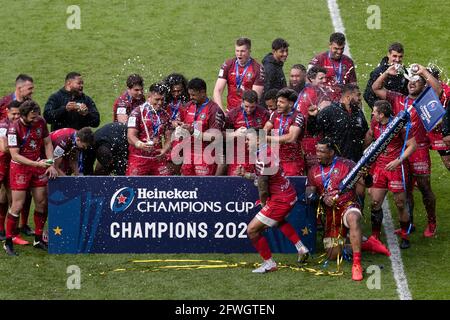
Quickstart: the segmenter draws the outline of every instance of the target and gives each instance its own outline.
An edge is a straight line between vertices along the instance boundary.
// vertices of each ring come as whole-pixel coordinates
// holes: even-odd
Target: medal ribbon
[[[238,69],[239,71],[239,64],[237,58],[235,64],[236,82],[236,88],[239,89],[243,81],[245,74],[246,74],[249,67],[252,62],[252,58],[250,58],[245,65],[242,74],[239,74]]]
[[[337,71],[334,63],[332,58],[331,60],[331,52],[328,52],[328,55],[330,62],[331,63],[335,74],[335,78],[338,83],[338,84],[342,84],[342,56],[341,59],[339,61],[339,66]]]
[[[329,172],[325,177],[323,167],[324,166],[320,165],[322,182],[325,190],[327,189],[331,179],[332,172],[335,166],[337,160],[337,156],[336,155],[333,159],[331,167]]]

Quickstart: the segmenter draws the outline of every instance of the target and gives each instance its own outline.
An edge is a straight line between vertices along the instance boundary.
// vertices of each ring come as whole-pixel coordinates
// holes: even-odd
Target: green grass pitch
[[[147,86],[171,72],[182,72],[187,78],[200,77],[206,81],[211,96],[220,65],[234,54],[234,40],[240,36],[252,38],[252,56],[259,61],[269,52],[272,40],[280,36],[291,44],[285,72],[295,63],[307,64],[313,55],[327,49],[328,38],[333,29],[326,1],[276,0],[272,1],[240,0],[225,1],[207,0],[148,1],[128,0],[94,1],[81,0],[76,3],[81,9],[81,30],[69,30],[65,24],[70,15],[66,11],[73,1],[19,0],[4,3],[0,12],[0,95],[12,92],[15,78],[19,73],[27,73],[35,77],[35,100],[43,107],[49,95],[62,87],[65,75],[72,70],[82,73],[85,81],[85,92],[94,99],[101,114],[102,125],[111,121],[113,100],[124,90],[126,77],[133,72],[141,73]],[[369,290],[365,281],[357,283],[351,281],[351,264],[344,262],[344,276],[321,276],[285,269],[263,276],[253,275],[247,267],[219,269],[151,271],[154,264],[132,264],[133,259],[184,259],[223,260],[229,263],[246,262],[250,264],[261,261],[257,254],[207,255],[49,255],[29,247],[19,247],[19,258],[10,258],[0,251],[0,299],[314,299],[399,299],[388,257],[363,254],[363,266],[382,265],[381,289]],[[356,63],[359,86],[364,89],[370,71],[376,66],[391,42],[400,41],[405,45],[405,63],[436,63],[446,71],[450,68],[448,45],[449,10],[447,0],[433,0],[426,2],[399,0],[394,2],[381,0],[376,3],[366,0],[340,1],[339,5],[351,52]],[[426,239],[421,235],[425,225],[425,215],[420,195],[416,195],[416,233],[412,235],[412,248],[401,252],[410,290],[414,299],[450,299],[449,245],[450,223],[450,188],[448,182],[450,175],[443,166],[436,152],[432,152],[433,170],[432,179],[437,201],[438,233],[435,239]],[[81,289],[69,290],[66,285],[68,275],[66,271],[69,265],[78,265],[81,271]],[[367,6],[377,4],[381,11],[381,28],[372,30],[367,28]],[[295,262],[295,255],[274,255],[277,261],[290,264]],[[366,200],[365,230],[371,228]],[[328,270],[333,271],[336,265],[330,264]]]

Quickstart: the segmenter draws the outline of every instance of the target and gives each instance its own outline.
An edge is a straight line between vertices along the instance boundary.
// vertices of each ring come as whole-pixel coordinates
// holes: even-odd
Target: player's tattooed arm
[[[264,206],[266,203],[266,201],[269,196],[269,176],[259,176],[258,179],[258,188],[260,200],[262,205]]]

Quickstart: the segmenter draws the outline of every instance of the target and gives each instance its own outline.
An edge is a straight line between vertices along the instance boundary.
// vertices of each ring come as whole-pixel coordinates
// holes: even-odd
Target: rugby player
[[[230,111],[235,108],[240,108],[242,99],[243,92],[247,90],[253,90],[257,92],[259,98],[261,98],[264,85],[264,72],[262,67],[255,59],[251,57],[251,40],[248,38],[238,38],[235,43],[235,58],[226,60],[221,67],[215,86],[213,96],[213,100],[223,111],[222,96],[226,85],[227,89],[227,106],[226,110]]]
[[[263,232],[268,228],[276,226],[295,246],[298,252],[298,262],[303,263],[309,258],[309,250],[302,242],[298,234],[292,225],[285,219],[292,209],[297,201],[297,194],[295,188],[285,176],[282,168],[278,163],[276,155],[271,152],[270,146],[258,137],[259,130],[252,130],[248,131],[246,140],[249,146],[249,152],[254,153],[257,158],[255,173],[247,172],[243,166],[238,167],[238,175],[248,179],[257,181],[260,200],[262,208],[254,218],[249,223],[247,229],[248,236],[253,245],[264,261],[261,266],[253,270],[253,273],[265,273],[277,270],[277,264],[274,260],[266,238],[264,237]]]

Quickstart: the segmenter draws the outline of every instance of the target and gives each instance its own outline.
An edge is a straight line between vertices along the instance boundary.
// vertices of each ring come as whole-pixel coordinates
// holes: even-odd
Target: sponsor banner
[[[258,198],[258,192],[252,181],[237,177],[84,177],[60,177],[49,182],[49,253],[57,254],[66,253],[233,253],[256,252],[246,235],[247,224],[262,208],[254,204]],[[315,212],[299,200],[287,220],[292,223],[304,242],[313,253],[315,249]],[[274,227],[265,232],[273,252],[294,253],[297,249]],[[304,198],[306,177],[289,177],[290,181],[295,185],[300,200]]]

